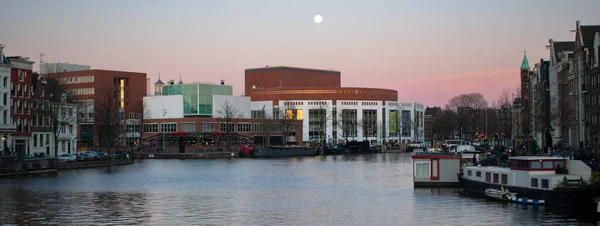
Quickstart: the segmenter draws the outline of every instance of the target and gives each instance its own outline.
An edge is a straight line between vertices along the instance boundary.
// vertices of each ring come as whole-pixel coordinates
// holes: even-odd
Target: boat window
[[[491,182],[491,173],[490,172],[486,172],[485,182],[486,181],[487,182]]]
[[[543,169],[553,169],[553,161],[544,161],[543,164]]]
[[[541,162],[539,161],[531,161],[531,169],[541,169]]]
[[[495,173],[494,172],[493,179],[493,183],[499,183],[499,174]]]
[[[555,161],[555,163],[554,163],[556,168],[558,168],[559,167],[564,168],[564,161]]]
[[[544,188],[549,188],[549,180],[547,179],[542,179],[541,182],[541,187]]]
[[[507,174],[502,174],[501,181],[502,184],[507,184]]]
[[[468,176],[472,176],[472,171],[470,170],[468,170],[467,173]]]
[[[531,178],[531,187],[538,187],[538,179],[536,178]]]
[[[476,177],[481,177],[481,171],[477,171],[476,173]]]
[[[416,163],[415,166],[415,177],[420,178],[425,177],[429,177],[430,173],[429,175],[430,168],[429,165],[431,164],[427,163]]]

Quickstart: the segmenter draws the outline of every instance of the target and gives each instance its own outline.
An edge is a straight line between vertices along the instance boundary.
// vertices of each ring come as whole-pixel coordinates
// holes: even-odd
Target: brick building
[[[442,139],[442,137],[435,137],[435,133],[433,125],[437,115],[441,113],[441,107],[433,106],[435,107],[427,107],[424,112],[424,127],[425,133],[424,131],[425,140],[427,141],[431,141],[435,140]]]
[[[94,69],[94,70],[77,71],[56,73],[55,75],[47,75],[50,77],[55,76],[71,94],[73,98],[79,105],[78,117],[79,123],[79,134],[78,139],[80,148],[91,147],[99,148],[100,146],[107,147],[119,147],[122,149],[140,139],[140,134],[138,129],[141,122],[143,111],[143,97],[147,94],[146,73],[103,70]],[[125,133],[125,125],[130,128],[129,133]],[[100,130],[102,124],[111,124],[103,127],[103,131]],[[101,117],[109,116],[110,122],[106,122],[106,118]],[[110,127],[115,131],[105,131]]]
[[[30,154],[31,142],[31,127],[32,117],[31,113],[32,93],[32,71],[34,62],[25,57],[16,56],[14,57],[7,57],[8,62],[12,65],[11,74],[11,81],[12,85],[11,90],[11,116],[13,121],[16,125],[16,131],[11,136],[11,140],[10,149],[18,155]]]

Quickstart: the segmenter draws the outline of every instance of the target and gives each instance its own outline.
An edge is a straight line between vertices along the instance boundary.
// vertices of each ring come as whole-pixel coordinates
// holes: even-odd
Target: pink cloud
[[[478,92],[482,93],[490,105],[497,100],[503,90],[508,89],[513,91],[520,85],[519,76],[519,69],[504,69],[499,70],[480,72],[434,76],[392,83],[385,86],[396,88],[398,91],[399,101],[414,101],[422,103],[428,106],[443,106],[453,97],[465,93]]]

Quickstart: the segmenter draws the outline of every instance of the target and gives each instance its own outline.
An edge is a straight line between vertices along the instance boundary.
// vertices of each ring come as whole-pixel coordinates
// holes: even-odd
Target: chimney
[[[225,84],[225,80],[223,79],[221,79],[220,82],[221,85],[224,85]]]

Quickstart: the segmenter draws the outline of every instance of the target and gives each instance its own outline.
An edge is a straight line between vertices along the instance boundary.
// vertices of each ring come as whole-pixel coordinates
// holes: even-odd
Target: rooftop
[[[564,158],[563,157],[559,157],[541,156],[514,156],[516,157],[511,157],[508,159],[513,160],[564,160]]]
[[[290,70],[307,71],[318,72],[327,73],[340,74],[340,71],[338,71],[331,69],[321,69],[305,68],[299,67],[281,66],[264,66],[266,67],[244,69],[246,72],[251,71],[258,71],[277,70]]]

